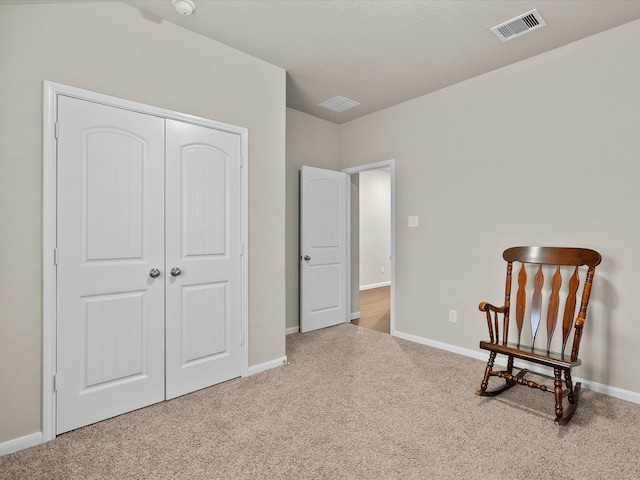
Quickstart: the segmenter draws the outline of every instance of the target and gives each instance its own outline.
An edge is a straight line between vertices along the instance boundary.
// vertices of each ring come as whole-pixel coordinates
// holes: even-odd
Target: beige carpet
[[[553,425],[553,395],[518,386],[493,400],[475,396],[485,363],[394,338],[388,335],[347,324],[312,333],[291,335],[286,340],[290,364],[251,377],[238,379],[62,435],[52,442],[0,458],[0,479],[539,479],[640,479],[640,406],[585,390],[573,420],[566,428]]]

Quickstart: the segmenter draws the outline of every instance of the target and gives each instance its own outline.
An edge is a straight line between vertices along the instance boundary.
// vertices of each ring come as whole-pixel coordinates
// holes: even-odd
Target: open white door
[[[301,285],[300,306],[301,310],[300,331],[306,332],[346,322],[347,318],[347,247],[347,193],[348,177],[347,173],[303,166],[300,179],[300,230],[300,277]]]

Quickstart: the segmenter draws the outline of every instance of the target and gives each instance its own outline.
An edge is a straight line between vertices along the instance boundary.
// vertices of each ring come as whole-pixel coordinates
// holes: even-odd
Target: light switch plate
[[[417,228],[419,224],[418,217],[419,216],[409,216],[408,219],[408,227],[415,228]]]

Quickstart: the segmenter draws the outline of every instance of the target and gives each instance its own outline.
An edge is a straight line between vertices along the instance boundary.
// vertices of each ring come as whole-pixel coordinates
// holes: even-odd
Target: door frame
[[[396,337],[395,312],[395,159],[388,160],[352,167],[344,168],[341,171],[350,175],[366,171],[389,168],[390,174],[390,248],[391,252],[390,267],[390,276],[391,280],[390,291],[390,334]],[[347,265],[351,266],[351,183],[350,180],[347,184],[348,203],[347,208],[347,222],[349,226],[347,230],[347,240],[349,247],[347,250]],[[351,313],[351,268],[347,269],[347,313],[348,317],[346,321],[349,321]]]
[[[57,141],[56,137],[57,113],[57,96],[61,94],[79,99],[159,117],[176,120],[241,135],[241,213],[242,273],[241,340],[242,376],[248,376],[248,212],[248,129],[203,118],[90,91],[49,81],[43,81],[43,125],[42,206],[43,210],[42,227],[42,271],[43,275],[42,296],[42,434],[44,442],[54,439],[56,435],[56,399],[54,382],[56,370],[57,346],[56,340],[57,322],[57,289],[56,270],[57,256],[56,252],[57,242]]]

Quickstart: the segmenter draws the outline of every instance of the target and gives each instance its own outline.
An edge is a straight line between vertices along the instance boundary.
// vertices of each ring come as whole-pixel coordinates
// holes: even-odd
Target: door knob
[[[308,255],[305,255],[304,258],[305,261],[310,261],[311,259],[312,258]]]
[[[179,276],[182,273],[180,268],[176,267],[175,267],[171,269],[171,275],[175,277]]]
[[[156,268],[154,268],[150,270],[149,275],[152,278],[156,278],[160,276],[160,270]]]

